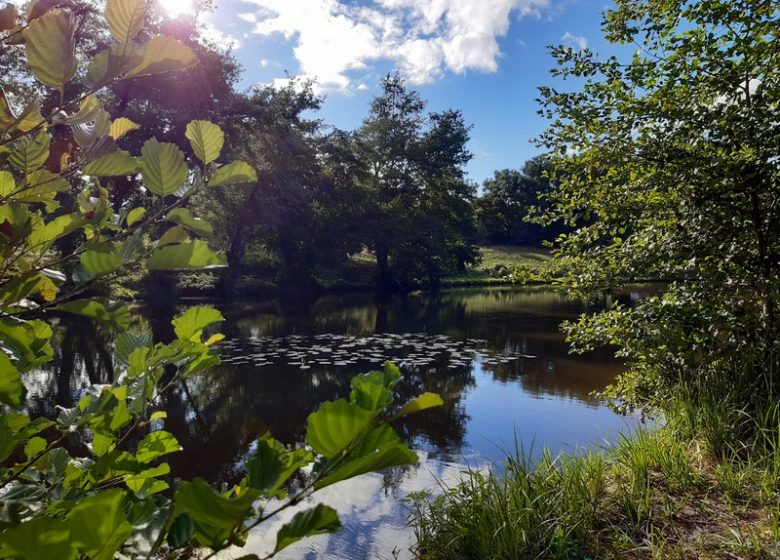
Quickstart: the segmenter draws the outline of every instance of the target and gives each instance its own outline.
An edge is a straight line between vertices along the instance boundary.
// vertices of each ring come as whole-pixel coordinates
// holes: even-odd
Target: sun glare
[[[177,18],[183,15],[192,14],[194,9],[192,0],[160,0],[160,4],[171,19],[172,18]]]

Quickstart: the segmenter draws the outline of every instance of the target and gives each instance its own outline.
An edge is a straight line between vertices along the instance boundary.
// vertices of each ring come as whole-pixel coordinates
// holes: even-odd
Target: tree
[[[583,221],[588,224],[568,234],[557,252],[557,270],[568,287],[591,294],[614,290],[630,282],[650,278],[674,280],[662,292],[631,309],[619,307],[572,324],[569,332],[581,349],[605,340],[617,343],[632,366],[615,392],[627,404],[655,402],[671,395],[680,381],[745,382],[745,386],[731,392],[739,407],[758,411],[777,385],[770,374],[777,357],[780,249],[779,106],[780,51],[776,37],[780,16],[774,3],[757,0],[724,1],[617,1],[615,9],[606,12],[604,30],[609,41],[640,45],[631,60],[599,59],[592,52],[561,48],[553,50],[559,66],[554,74],[583,80],[585,85],[571,92],[542,87],[542,113],[552,120],[539,142],[550,151],[558,182],[547,217],[573,225]]]
[[[220,362],[212,347],[225,337],[213,331],[223,316],[209,306],[193,306],[171,322],[174,338],[169,344],[154,343],[149,332],[129,330],[132,317],[127,305],[88,295],[93,282],[140,261],[147,270],[187,270],[223,266],[226,260],[202,239],[213,233],[210,224],[194,217],[185,204],[196,191],[258,181],[254,169],[241,160],[219,165],[225,135],[219,126],[206,120],[192,120],[184,130],[193,157],[188,158],[175,144],[147,138],[136,157],[118,146],[127,132],[137,126],[124,115],[112,120],[98,96],[106,86],[125,80],[183,69],[198,63],[189,46],[168,36],[148,36],[143,26],[148,7],[144,0],[108,0],[104,14],[112,40],[88,62],[86,91],[70,86],[82,63],[75,20],[81,6],[61,7],[44,0],[32,3],[23,18],[11,4],[0,11],[0,45],[20,44],[26,79],[50,90],[48,111],[33,95],[38,88],[13,87],[13,97],[0,90],[0,325],[0,557],[12,559],[98,560],[116,557],[147,558],[159,555],[164,546],[169,558],[190,558],[199,547],[214,551],[244,543],[248,531],[320,488],[368,471],[416,462],[416,457],[387,422],[442,403],[437,396],[425,393],[399,409],[390,404],[401,373],[393,366],[353,379],[351,397],[324,404],[307,418],[307,448],[291,449],[266,435],[258,438],[256,452],[246,463],[246,476],[229,491],[216,491],[205,480],[179,481],[168,496],[170,465],[160,459],[181,449],[174,435],[158,426],[166,417],[159,399],[173,384]],[[53,359],[52,326],[58,314],[78,315],[121,333],[113,343],[118,376],[89,388],[74,406],[60,410],[55,420],[31,416],[26,408],[24,376]],[[335,510],[321,504],[297,514],[279,530],[273,554],[308,535],[332,532],[340,526]],[[155,196],[149,207],[113,207],[107,177],[140,175],[142,187]],[[290,478],[309,465],[312,475],[287,497]],[[73,140],[55,152],[52,139],[56,132]],[[112,359],[103,355],[104,369]],[[73,263],[70,276],[62,271]]]
[[[537,224],[531,223],[529,219],[537,212],[542,211],[546,208],[545,195],[549,194],[552,187],[547,175],[550,171],[549,160],[543,156],[538,156],[526,162],[521,171],[507,169],[496,171],[493,178],[483,182],[483,194],[475,202],[475,210],[481,232],[487,242],[495,244],[510,244],[540,246],[546,241],[552,241],[561,233],[561,228],[550,225],[544,228]]]
[[[322,101],[313,93],[312,84],[295,82],[280,89],[272,87],[258,87],[247,95],[235,95],[232,102],[222,109],[222,118],[236,155],[247,160],[259,170],[257,182],[235,189],[221,189],[215,193],[217,207],[209,197],[202,205],[215,223],[227,253],[229,266],[222,278],[222,293],[232,293],[242,270],[246,247],[252,242],[261,242],[278,256],[281,264],[278,281],[281,286],[313,287],[316,266],[331,253],[318,239],[317,205],[323,203],[327,188],[322,176],[318,154],[318,136],[322,126],[320,121],[308,118],[305,113],[318,110]]]
[[[367,173],[361,185],[366,192],[365,223],[367,237],[366,244],[376,255],[378,283],[384,288],[437,282],[443,273],[475,259],[473,221],[470,203],[475,189],[465,181],[463,166],[472,158],[466,146],[469,139],[469,129],[459,111],[448,111],[427,115],[423,113],[425,106],[417,93],[408,89],[398,73],[386,76],[382,82],[382,93],[372,100],[369,114],[357,132],[357,153]]]

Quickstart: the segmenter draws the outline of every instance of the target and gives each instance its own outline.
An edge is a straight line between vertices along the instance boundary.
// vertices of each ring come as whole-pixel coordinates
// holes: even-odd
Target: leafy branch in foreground
[[[172,321],[176,339],[169,344],[153,343],[148,333],[128,332],[133,317],[125,304],[83,296],[95,281],[136,262],[151,270],[180,270],[224,266],[224,257],[212,251],[204,239],[211,236],[212,226],[183,206],[190,196],[209,187],[256,181],[255,171],[244,162],[218,163],[225,138],[214,123],[196,119],[185,130],[195,157],[190,165],[180,147],[149,138],[136,156],[120,148],[121,139],[140,127],[125,117],[112,118],[100,103],[99,90],[117,81],[186,68],[198,62],[187,45],[166,36],[137,41],[146,23],[147,7],[145,0],[109,0],[104,14],[113,42],[88,62],[83,93],[69,97],[79,66],[73,13],[83,6],[78,1],[61,8],[43,0],[32,3],[23,19],[11,5],[0,12],[0,46],[24,49],[29,77],[58,93],[56,107],[45,117],[37,97],[24,101],[0,88],[0,332],[0,557],[105,560],[117,556],[147,559],[165,548],[172,557],[189,557],[196,547],[218,550],[244,542],[247,532],[281,509],[295,505],[317,489],[371,470],[416,462],[416,456],[401,441],[387,421],[441,403],[436,396],[424,395],[397,412],[391,410],[392,390],[400,375],[394,366],[355,379],[350,399],[327,403],[309,417],[309,448],[289,449],[268,436],[260,439],[244,480],[227,492],[218,492],[201,478],[169,488],[170,466],[160,459],[182,449],[173,434],[164,430],[165,412],[155,410],[160,395],[173,385],[220,362],[212,348],[223,336],[204,332],[223,318],[217,310],[203,306],[193,307]],[[53,359],[51,320],[55,314],[78,314],[122,332],[113,345],[118,366],[113,384],[90,386],[74,408],[61,410],[55,420],[27,415],[23,376]],[[275,552],[305,536],[337,529],[335,511],[321,505],[297,515],[280,531]],[[137,175],[153,202],[148,206],[112,208],[110,177]],[[288,494],[292,477],[314,462],[309,480]],[[271,499],[281,501],[277,509],[264,510]],[[63,148],[55,141],[66,137]]]

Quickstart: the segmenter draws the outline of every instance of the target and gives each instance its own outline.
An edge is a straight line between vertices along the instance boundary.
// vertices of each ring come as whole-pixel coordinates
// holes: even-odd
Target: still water
[[[306,416],[325,400],[348,396],[350,378],[392,359],[401,365],[405,376],[398,388],[400,401],[427,390],[441,394],[445,406],[412,417],[396,427],[421,456],[419,466],[371,474],[324,489],[316,498],[338,509],[345,529],[334,535],[316,537],[287,549],[282,558],[410,558],[413,535],[407,525],[409,508],[401,499],[411,491],[437,491],[441,484],[454,483],[464,468],[484,468],[499,463],[517,445],[534,454],[546,447],[554,451],[572,451],[608,442],[638,420],[617,415],[590,393],[606,386],[622,369],[609,351],[571,357],[558,325],[596,308],[582,301],[570,300],[547,288],[453,289],[436,294],[416,294],[383,301],[371,294],[330,295],[309,303],[265,303],[217,304],[227,319],[221,330],[227,337],[219,349],[224,362],[201,376],[188,379],[166,394],[162,407],[167,413],[165,428],[174,433],[186,450],[168,457],[175,476],[186,478],[201,476],[213,482],[231,482],[241,477],[243,459],[251,453],[253,440],[268,431],[287,444],[303,440]],[[56,330],[56,358],[49,368],[29,378],[30,403],[34,413],[52,415],[56,405],[72,406],[85,386],[111,381],[114,372],[110,333],[96,329],[88,323],[70,322]],[[150,329],[158,341],[172,336],[169,320],[178,309],[138,309],[137,328]],[[252,535],[244,552],[264,555],[274,544],[266,537],[293,512]],[[637,290],[622,297],[634,300],[641,295]]]

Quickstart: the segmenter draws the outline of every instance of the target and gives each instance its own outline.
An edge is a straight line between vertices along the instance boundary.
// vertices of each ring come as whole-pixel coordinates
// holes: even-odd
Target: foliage
[[[606,342],[618,345],[632,368],[612,394],[626,405],[648,405],[672,396],[678,381],[702,376],[733,375],[738,357],[747,354],[756,358],[756,385],[775,385],[768,357],[776,352],[780,257],[778,121],[780,63],[776,53],[777,10],[769,3],[751,0],[737,2],[703,1],[645,1],[620,1],[605,15],[604,30],[609,41],[640,45],[630,61],[597,58],[590,50],[554,49],[558,76],[580,80],[583,85],[570,93],[543,86],[541,112],[553,121],[539,142],[550,150],[557,188],[550,196],[551,206],[541,222],[559,221],[579,228],[561,237],[554,272],[565,286],[583,295],[602,294],[641,279],[671,279],[667,288],[630,309],[617,307],[570,325],[568,332],[579,350]],[[755,411],[768,402],[751,392],[739,396],[743,405]]]
[[[370,111],[356,135],[356,154],[364,169],[361,184],[366,194],[364,214],[368,229],[364,242],[376,256],[378,282],[382,287],[398,286],[405,287],[421,283],[436,285],[445,272],[464,269],[466,264],[476,261],[475,241],[476,237],[471,204],[475,188],[465,180],[463,167],[472,157],[466,148],[470,128],[459,111],[452,110],[424,115],[424,104],[417,93],[408,89],[399,74],[385,76],[382,82],[382,93],[372,100]]]
[[[540,156],[526,162],[521,171],[505,169],[495,172],[494,177],[483,182],[483,194],[474,201],[475,211],[481,236],[490,244],[511,244],[531,246],[541,246],[547,241],[552,241],[562,232],[561,228],[549,224],[544,228],[537,224],[529,223],[529,217],[535,213],[543,210],[547,205],[545,198],[553,188],[548,178],[550,170],[549,160]]]
[[[166,414],[155,409],[159,396],[175,383],[220,362],[212,347],[224,337],[211,331],[223,316],[211,307],[195,306],[173,320],[174,341],[154,344],[149,333],[128,331],[132,318],[125,304],[86,296],[96,279],[108,277],[135,263],[159,271],[223,267],[226,259],[199,237],[211,237],[212,227],[183,206],[195,192],[257,179],[253,168],[241,161],[222,165],[223,131],[204,119],[190,122],[185,133],[192,146],[189,158],[177,145],[151,138],[141,145],[139,156],[119,145],[138,126],[124,115],[113,121],[98,97],[106,87],[142,76],[156,75],[188,68],[199,61],[187,44],[170,37],[149,37],[145,23],[148,7],[144,0],[108,0],[104,15],[112,40],[83,66],[81,36],[75,32],[81,4],[60,8],[42,0],[32,3],[26,14],[17,14],[13,6],[4,9],[0,39],[3,49],[23,49],[29,80],[57,90],[50,110],[43,110],[34,88],[14,87],[0,90],[0,287],[0,556],[7,558],[97,559],[151,557],[165,548],[171,557],[190,557],[194,548],[207,547],[214,551],[243,542],[249,530],[283,509],[298,503],[315,489],[371,470],[416,462],[416,456],[401,441],[387,421],[437,403],[427,394],[396,412],[392,407],[392,390],[401,375],[395,366],[356,379],[354,397],[325,404],[309,416],[310,449],[289,449],[267,436],[258,440],[257,454],[246,462],[247,477],[232,489],[217,491],[201,479],[169,485],[170,466],[160,459],[181,449],[174,435],[163,429]],[[111,385],[92,385],[73,408],[61,409],[55,420],[27,415],[23,377],[53,358],[51,322],[61,313],[79,315],[122,332],[113,344],[120,370]],[[275,552],[308,535],[336,530],[339,525],[333,509],[321,505],[300,513],[280,530]],[[130,176],[154,199],[151,205],[112,207],[111,177]],[[309,478],[287,496],[290,480],[309,466]],[[85,69],[84,83],[70,82]],[[362,395],[382,395],[381,399],[358,398]]]

